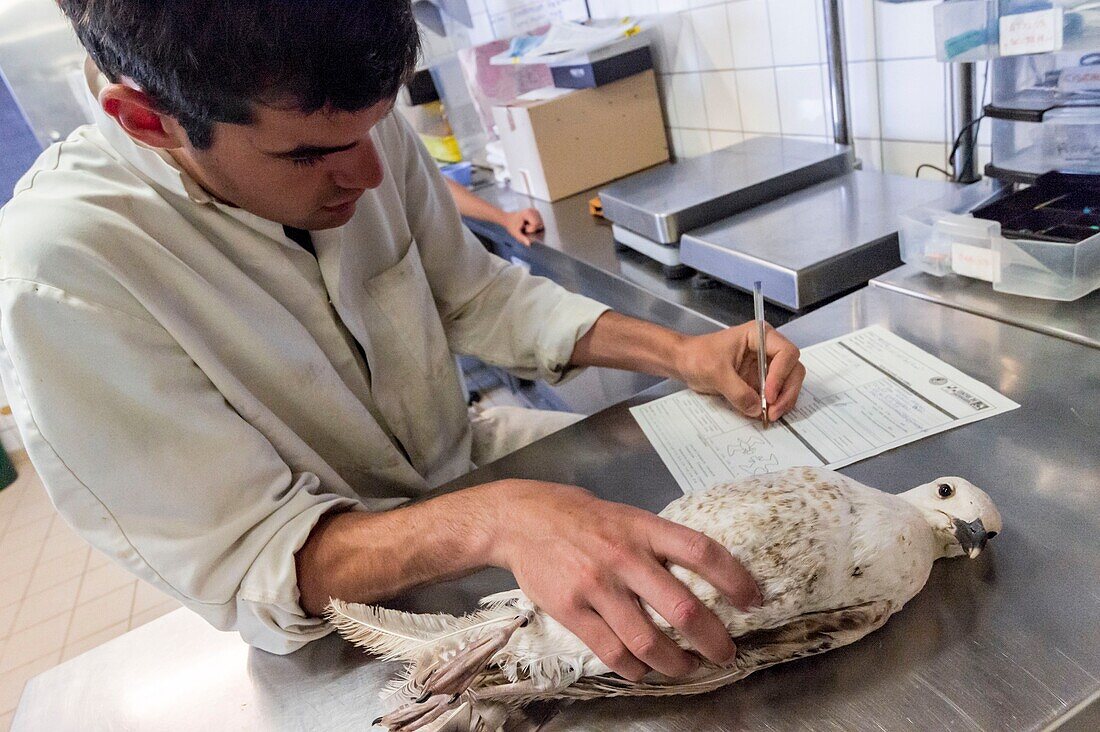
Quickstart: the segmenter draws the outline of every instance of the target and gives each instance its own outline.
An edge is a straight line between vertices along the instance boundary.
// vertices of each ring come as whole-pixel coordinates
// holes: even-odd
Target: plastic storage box
[[[985,107],[986,115],[993,118],[1024,122],[1042,122],[1047,112],[1070,107],[1100,107],[1100,52],[1061,52],[1048,54],[1017,56],[994,59],[992,71],[992,102]]]
[[[1010,182],[1031,184],[1041,175],[1051,171],[1090,175],[1100,174],[1100,108],[1063,108],[1049,111],[1041,123],[1017,122],[998,119],[991,120],[991,163],[986,169],[987,175]]]
[[[964,193],[902,215],[899,235],[902,260],[932,275],[943,276],[950,273],[990,281],[996,291],[1053,300],[1073,301],[1100,287],[1100,177],[1050,173],[1039,177],[1032,187],[980,203],[971,213],[964,213],[976,203]]]
[[[934,12],[938,60],[943,61],[970,61],[1032,53],[1046,53],[1065,50],[1089,50],[1100,46],[1100,8],[1091,0],[1067,0],[1063,2],[1051,2],[1044,0],[950,0],[935,7]]]

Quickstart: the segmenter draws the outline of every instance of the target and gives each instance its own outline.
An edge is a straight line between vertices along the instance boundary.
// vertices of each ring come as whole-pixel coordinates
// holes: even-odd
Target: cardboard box
[[[573,90],[550,88],[492,109],[511,177],[511,187],[518,192],[548,201],[554,201],[669,160],[669,153],[654,72],[650,70],[595,88]]]

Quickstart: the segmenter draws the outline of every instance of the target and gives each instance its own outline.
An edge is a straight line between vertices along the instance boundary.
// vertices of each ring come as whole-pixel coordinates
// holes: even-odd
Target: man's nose
[[[382,162],[372,141],[368,138],[355,149],[356,154],[352,156],[345,156],[349,159],[333,173],[333,182],[341,188],[350,189],[373,189],[381,185],[384,177],[384,170]]]

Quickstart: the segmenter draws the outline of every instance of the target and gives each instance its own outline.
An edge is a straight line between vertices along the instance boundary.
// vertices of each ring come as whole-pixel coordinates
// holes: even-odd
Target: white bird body
[[[637,684],[618,677],[570,631],[535,606],[520,589],[483,599],[486,609],[465,618],[414,615],[333,600],[328,618],[347,638],[382,656],[409,661],[406,677],[398,684],[400,700],[413,702],[402,716],[388,718],[391,729],[434,729],[445,719],[462,718],[469,729],[485,728],[486,714],[479,723],[476,706],[490,701],[514,707],[539,699],[699,693],[726,685],[770,665],[818,653],[850,643],[878,628],[924,587],[935,559],[966,553],[952,532],[959,526],[987,525],[990,537],[1001,529],[1000,518],[987,495],[963,480],[951,477],[952,496],[936,499],[935,490],[947,483],[926,484],[900,496],[881,492],[830,470],[797,468],[717,486],[673,500],[659,515],[699,531],[722,543],[756,579],[764,598],[761,606],[742,612],[696,574],[675,565],[670,569],[724,624],[739,649],[733,663],[725,668],[705,663],[688,679],[671,679],[652,673]],[[440,684],[440,670],[477,654],[478,669],[453,687],[449,677]],[[659,614],[648,610],[655,624],[684,648],[690,647]],[[948,499],[958,504],[957,511],[944,511]]]

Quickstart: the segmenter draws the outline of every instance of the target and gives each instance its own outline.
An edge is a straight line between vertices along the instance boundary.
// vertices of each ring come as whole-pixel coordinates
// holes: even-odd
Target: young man
[[[665,568],[668,562],[694,569],[740,606],[758,599],[755,583],[727,551],[700,534],[569,486],[509,479],[391,510],[405,501],[563,423],[560,416],[537,413],[471,426],[457,379],[451,352],[469,353],[525,376],[557,380],[584,364],[631,368],[682,379],[697,390],[723,395],[747,415],[759,411],[748,377],[756,368],[750,328],[690,337],[622,316],[489,255],[464,230],[443,181],[407,126],[390,111],[395,93],[414,64],[419,39],[407,0],[369,2],[60,0],[93,61],[88,80],[99,107],[98,121],[48,150],[22,180],[0,219],[0,316],[3,381],[29,452],[58,510],[75,529],[118,563],[257,647],[283,654],[329,632],[319,616],[330,596],[373,603],[418,586],[492,565],[508,568],[531,597],[573,630],[621,675],[637,679],[650,668],[678,676],[696,663],[651,624],[638,599],[666,617],[709,660],[726,662],[734,650],[721,625]],[[793,405],[804,373],[793,345],[771,333],[768,396],[776,418]]]

